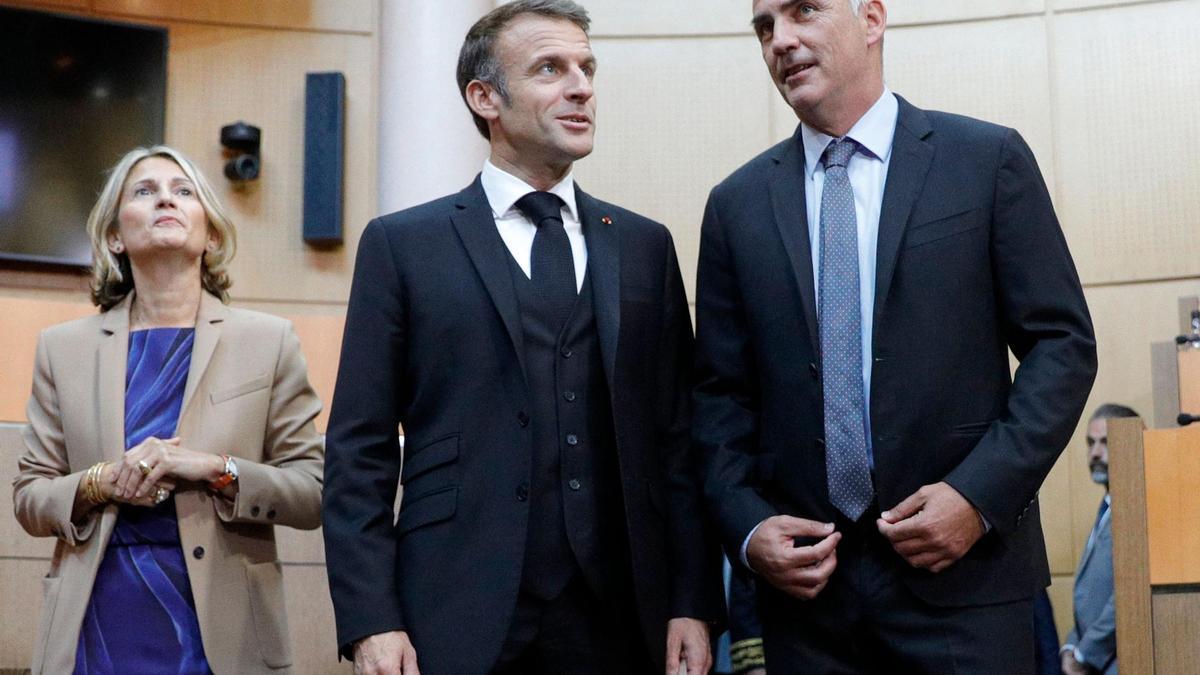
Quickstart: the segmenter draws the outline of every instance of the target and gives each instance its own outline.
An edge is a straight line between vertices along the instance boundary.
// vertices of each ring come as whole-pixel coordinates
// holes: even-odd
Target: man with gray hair
[[[705,491],[729,555],[756,573],[766,662],[771,673],[1031,673],[1034,664],[1031,597],[1050,581],[1036,492],[1073,432],[1096,372],[1095,340],[1081,286],[1034,156],[1016,131],[966,117],[919,109],[887,89],[883,77],[883,45],[887,14],[884,0],[752,0],[752,24],[773,82],[800,119],[795,135],[742,166],[712,190],[702,225],[696,301],[697,363],[693,433],[708,465]],[[1010,374],[1010,349],[1021,365]]]
[[[1105,492],[1077,570],[1073,599],[1073,626],[1061,650],[1062,672],[1068,675],[1085,675],[1089,673],[1117,674],[1117,667],[1111,515],[1111,498],[1108,492],[1109,476],[1108,419],[1139,417],[1133,409],[1119,404],[1107,403],[1098,407],[1091,417],[1086,432],[1086,443],[1088,467],[1093,481],[1104,486]]]
[[[360,243],[327,439],[324,517],[328,570],[342,654],[353,656],[358,672],[467,675],[489,673],[658,673],[702,675],[711,665],[707,626],[723,614],[716,542],[706,528],[688,432],[692,337],[688,307],[671,237],[664,226],[587,194],[574,182],[571,165],[591,152],[596,115],[588,15],[570,0],[520,0],[499,6],[472,26],[461,49],[457,77],[462,95],[492,152],[475,182],[457,194],[377,219],[368,226]],[[394,527],[392,513],[398,476],[404,495]],[[403,467],[397,441],[397,424],[405,429]]]

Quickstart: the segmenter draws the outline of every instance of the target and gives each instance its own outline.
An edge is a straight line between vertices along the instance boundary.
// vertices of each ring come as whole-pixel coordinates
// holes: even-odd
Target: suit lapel
[[[814,282],[806,203],[803,148],[798,127],[791,143],[786,144],[780,155],[776,157],[769,179],[769,189],[776,223],[786,250],[799,291],[803,311],[814,353],[819,350]]]
[[[180,413],[180,421],[176,428],[181,428],[183,417],[189,412],[189,406],[208,367],[221,335],[221,328],[229,313],[229,309],[217,298],[202,290],[196,322],[190,366]]]
[[[476,270],[501,317],[513,345],[523,374],[525,371],[523,337],[519,313],[519,307],[509,265],[506,259],[506,246],[497,229],[495,220],[478,176],[471,185],[458,194],[455,204],[456,210],[451,216],[453,224]]]
[[[919,196],[934,155],[934,147],[924,140],[932,131],[924,113],[897,95],[899,106],[897,123],[880,216],[878,237],[874,311],[876,327],[880,325],[879,319],[886,301],[895,270],[900,244],[914,205]]]
[[[588,250],[587,274],[592,285],[595,315],[606,376],[611,388],[613,382],[620,324],[620,295],[619,224],[606,214],[601,203],[584,192],[576,184],[576,197],[579,215]]]
[[[98,352],[99,436],[105,459],[119,462],[125,449],[124,421],[125,415],[125,382],[129,335],[129,313],[134,293],[130,292],[125,299],[103,314],[101,322],[101,335]]]

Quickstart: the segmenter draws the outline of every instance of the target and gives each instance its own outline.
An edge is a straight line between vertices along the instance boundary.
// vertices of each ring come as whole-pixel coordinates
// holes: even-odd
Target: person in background
[[[1089,420],[1086,437],[1088,467],[1093,481],[1105,487],[1105,494],[1099,507],[1095,523],[1089,536],[1077,570],[1073,598],[1074,625],[1060,651],[1062,672],[1067,675],[1079,675],[1090,673],[1117,674],[1117,664],[1111,516],[1111,498],[1108,492],[1109,476],[1108,419],[1139,417],[1133,409],[1119,404],[1105,403],[1097,408]]]
[[[275,535],[277,525],[309,529],[319,527],[323,448],[313,423],[321,405],[308,382],[306,364],[289,321],[228,306],[229,264],[235,252],[235,231],[208,184],[192,162],[173,148],[157,146],[130,151],[114,166],[86,224],[93,250],[92,299],[101,313],[46,329],[39,337],[32,390],[13,495],[16,518],[30,535],[58,538],[47,578],[33,656],[33,673],[278,673],[291,671],[290,648]]]

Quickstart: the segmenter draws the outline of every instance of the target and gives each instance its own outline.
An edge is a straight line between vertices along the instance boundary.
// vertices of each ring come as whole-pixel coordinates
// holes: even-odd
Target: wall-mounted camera
[[[224,169],[225,176],[230,180],[240,182],[252,181],[258,178],[261,164],[260,155],[261,131],[258,127],[240,121],[222,127],[220,135],[221,144],[226,148],[225,155],[228,159]]]

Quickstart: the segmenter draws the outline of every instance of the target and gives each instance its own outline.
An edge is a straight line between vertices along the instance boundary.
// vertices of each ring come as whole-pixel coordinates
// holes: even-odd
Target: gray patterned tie
[[[825,174],[820,210],[820,264],[818,317],[823,376],[824,420],[826,447],[827,483],[831,504],[851,520],[858,520],[873,499],[873,490],[866,448],[862,369],[860,283],[855,202],[846,167],[858,147],[856,142],[848,138],[830,143],[822,157]]]

